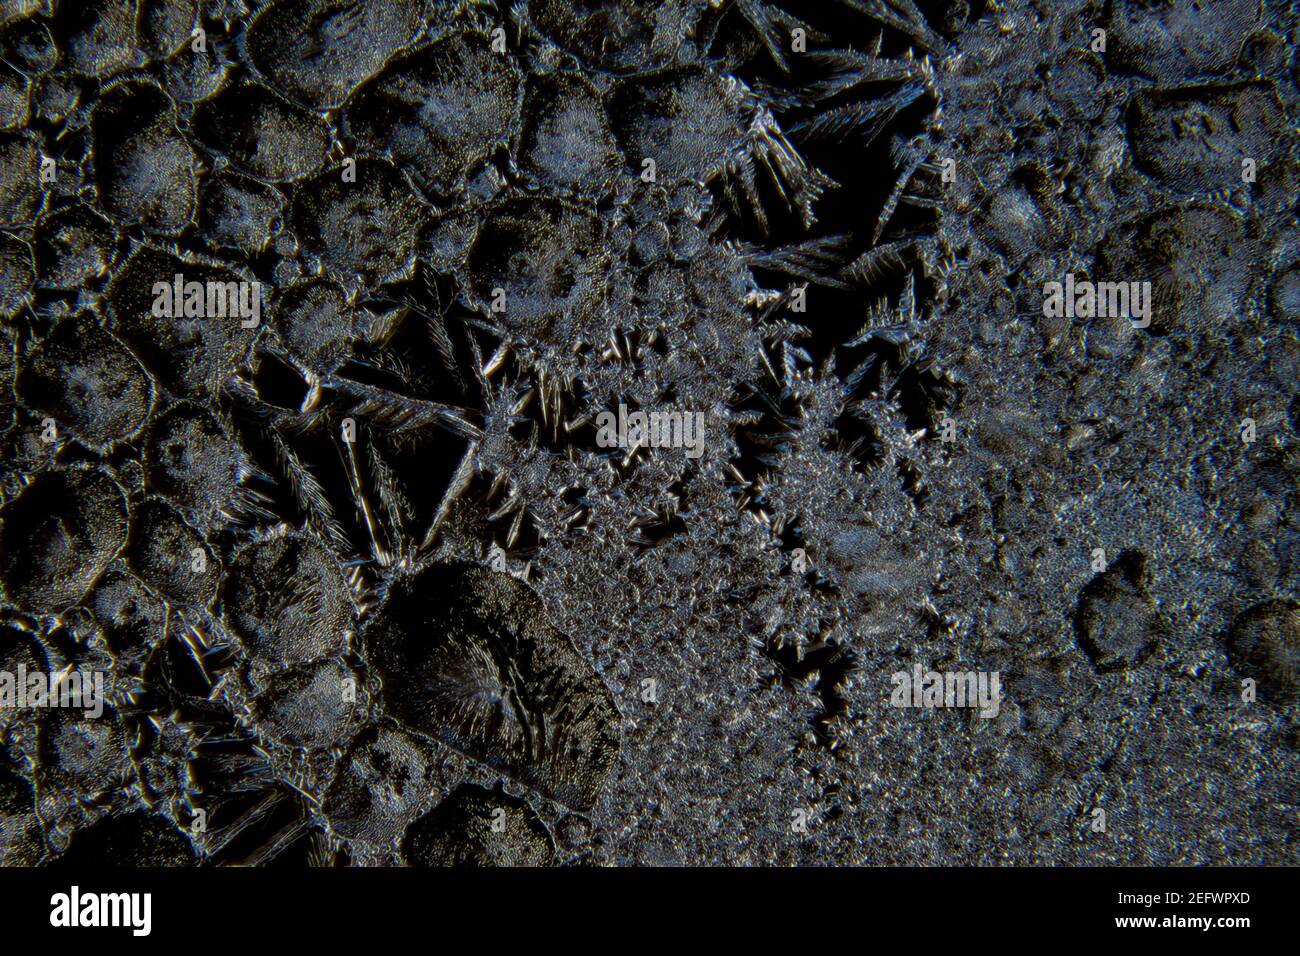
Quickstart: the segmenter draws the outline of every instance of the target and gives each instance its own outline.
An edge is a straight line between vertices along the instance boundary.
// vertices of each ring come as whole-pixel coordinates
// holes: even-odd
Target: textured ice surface
[[[0,708],[0,863],[28,864],[475,865],[835,863],[1296,864],[1299,283],[1296,114],[1300,20],[1292,3],[763,0],[436,2],[429,0],[68,0],[0,4],[0,672],[103,672],[108,699],[101,717],[53,707]],[[890,706],[897,675],[998,674],[997,711]],[[1044,310],[1046,284],[1150,282],[1152,319]],[[159,282],[257,284],[258,320],[157,308]],[[702,416],[700,454],[656,442],[610,447],[601,413]]]

